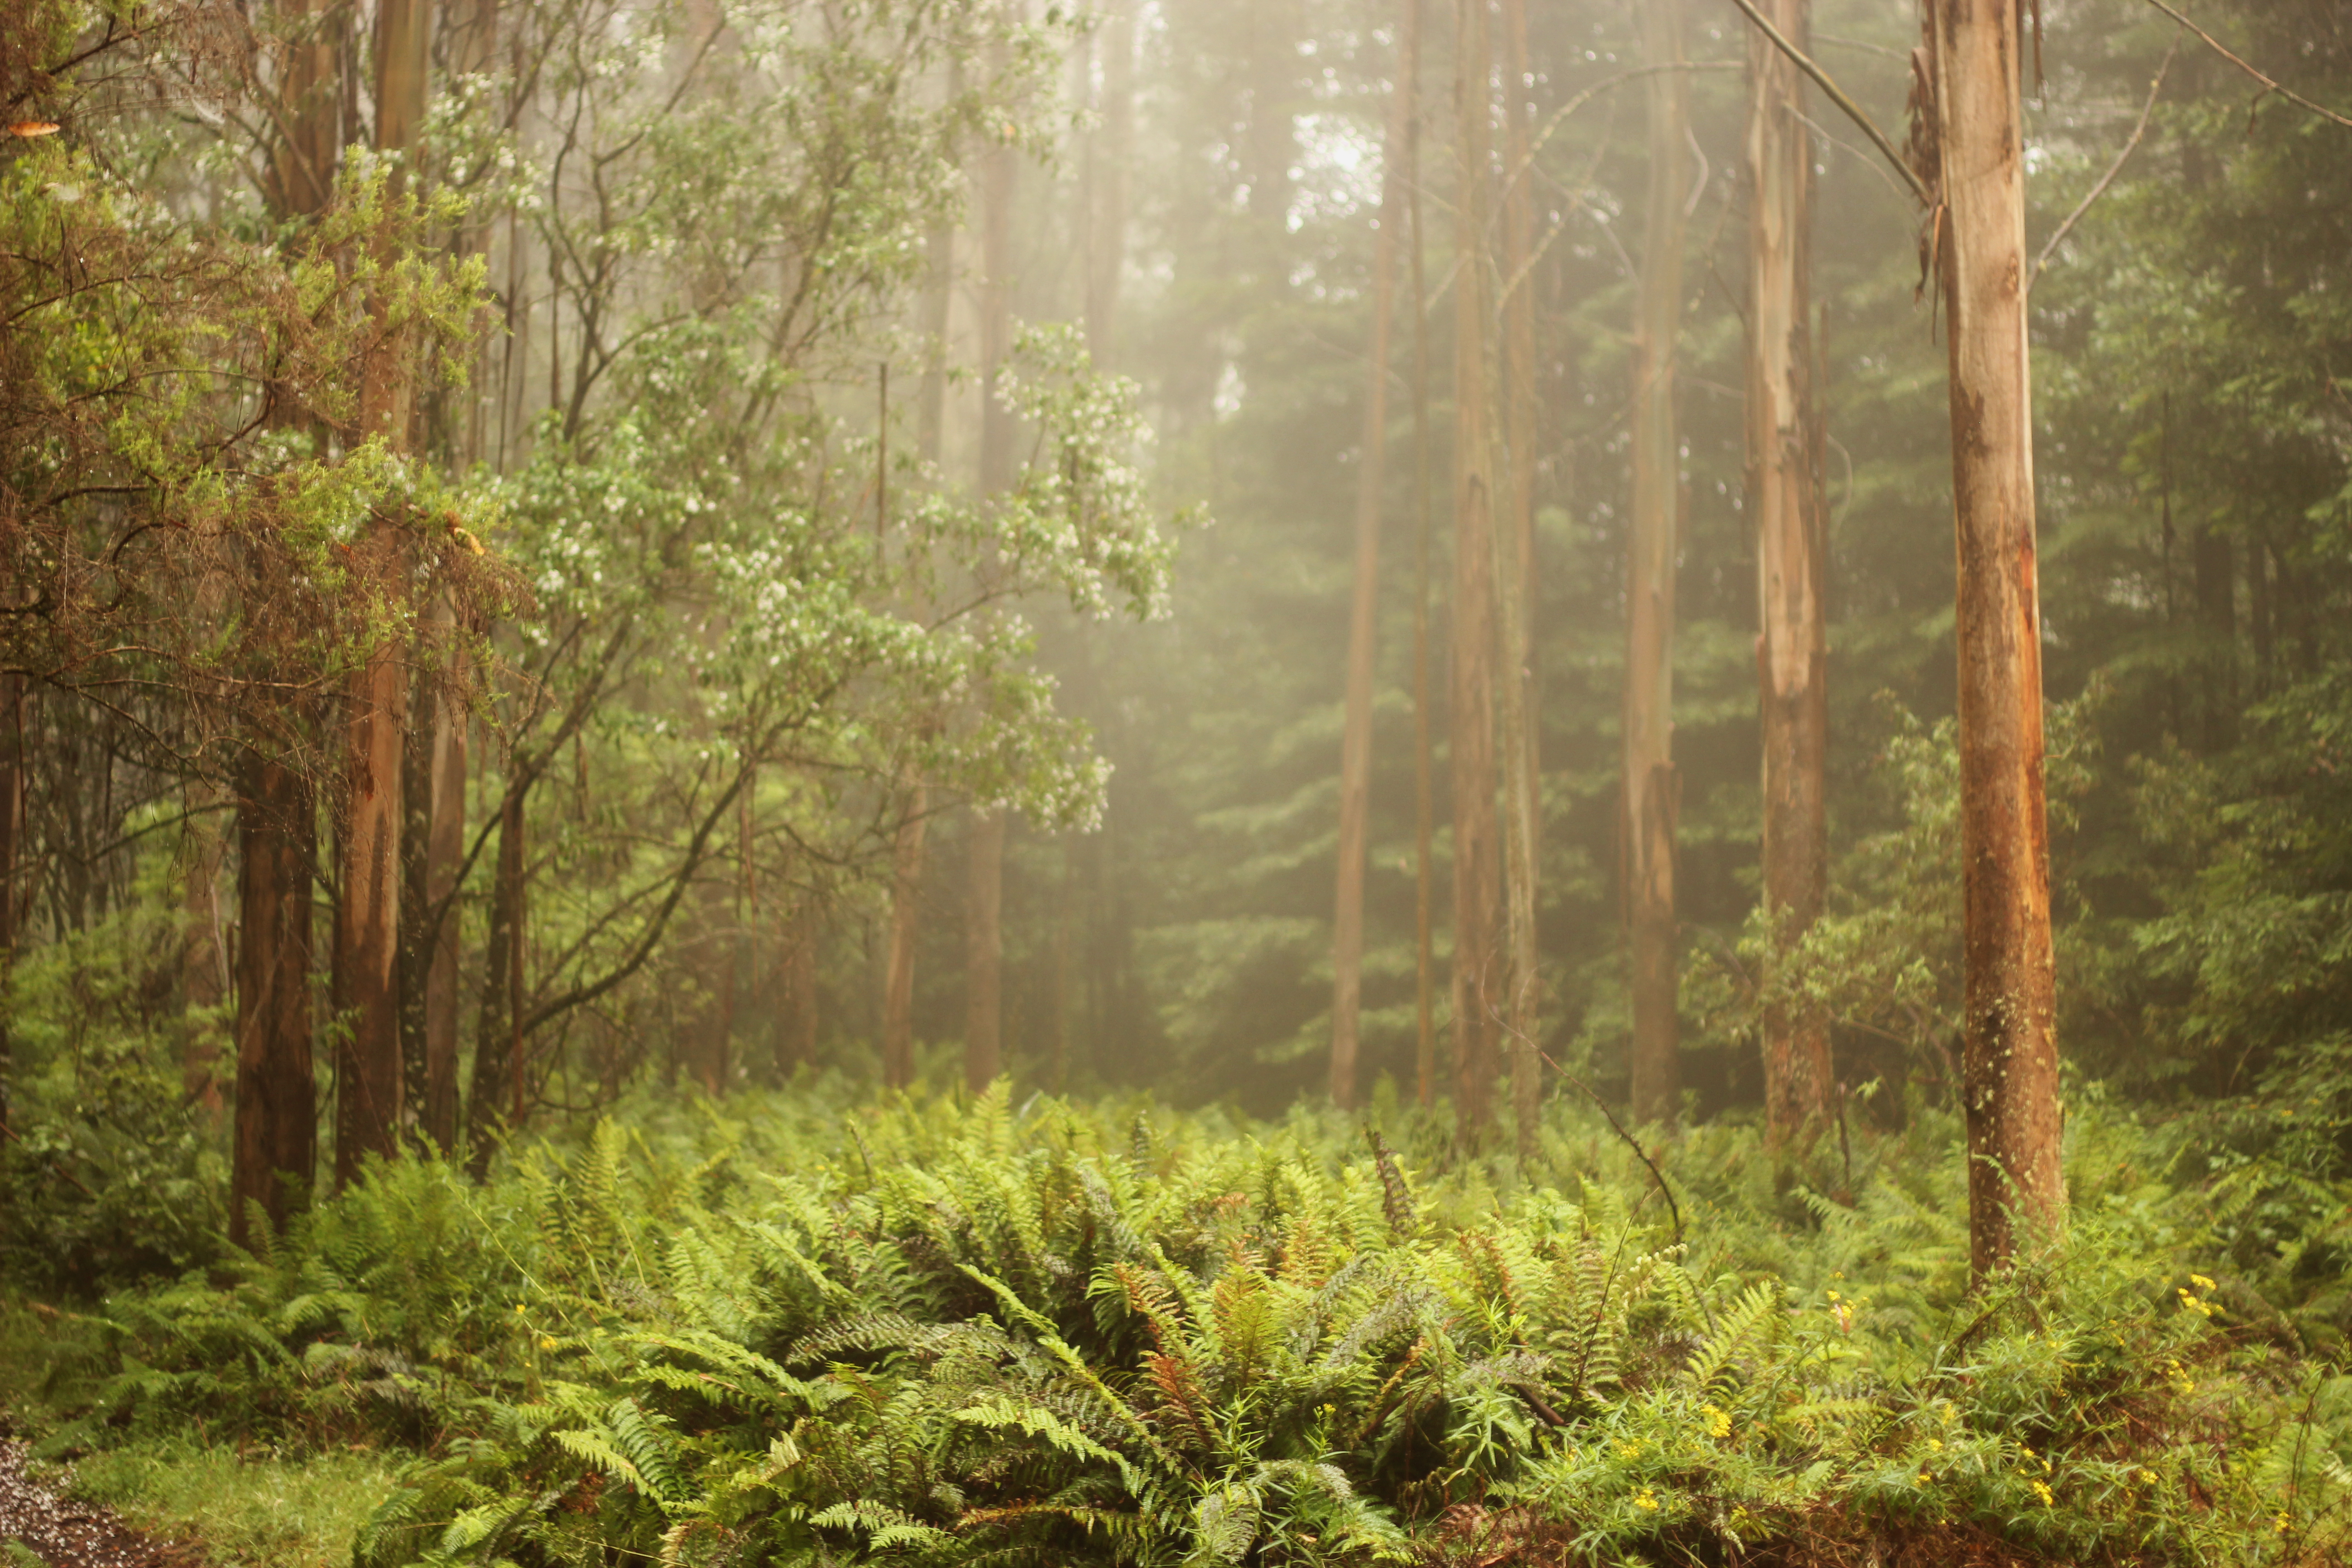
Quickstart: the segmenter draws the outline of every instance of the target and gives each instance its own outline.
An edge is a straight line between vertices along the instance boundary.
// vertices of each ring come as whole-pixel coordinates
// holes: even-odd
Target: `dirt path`
[[[54,1568],[199,1568],[203,1558],[192,1546],[155,1537],[127,1525],[108,1510],[75,1501],[26,1477],[27,1445],[16,1441],[0,1442],[0,1541],[20,1542]]]

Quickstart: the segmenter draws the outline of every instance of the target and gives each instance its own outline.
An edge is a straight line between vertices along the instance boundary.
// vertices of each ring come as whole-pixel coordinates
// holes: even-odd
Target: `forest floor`
[[[158,1535],[131,1527],[110,1509],[83,1501],[27,1472],[30,1446],[23,1441],[0,1442],[0,1548],[22,1568],[29,1568],[19,1554],[27,1552],[53,1568],[189,1568],[205,1561],[205,1552],[194,1542]]]
[[[267,1444],[231,1440],[199,1416],[170,1431],[116,1435],[94,1448],[77,1442],[53,1454],[72,1413],[87,1405],[109,1369],[94,1317],[0,1293],[0,1568],[337,1568],[350,1561],[352,1541],[369,1512],[393,1489],[398,1458],[364,1445],[289,1454]]]

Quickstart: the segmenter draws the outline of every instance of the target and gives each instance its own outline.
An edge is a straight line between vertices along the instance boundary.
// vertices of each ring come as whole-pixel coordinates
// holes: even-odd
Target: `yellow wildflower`
[[[1661,1506],[1651,1488],[1645,1486],[1637,1492],[1633,1500],[1634,1505],[1647,1511],[1657,1511]]]
[[[542,1336],[540,1342],[540,1346],[542,1351],[554,1351],[558,1345],[557,1340],[551,1336]]]
[[[1710,1436],[1719,1441],[1727,1436],[1731,1429],[1731,1422],[1727,1414],[1710,1404],[1703,1406],[1701,1412]]]
[[[2043,1482],[2038,1479],[2031,1482],[2031,1487],[2045,1508],[2054,1507],[2054,1496],[2050,1488]]]
[[[2191,1282],[2199,1290],[2210,1291],[2217,1288],[2214,1279],[2199,1274],[2192,1273],[2189,1277]]]

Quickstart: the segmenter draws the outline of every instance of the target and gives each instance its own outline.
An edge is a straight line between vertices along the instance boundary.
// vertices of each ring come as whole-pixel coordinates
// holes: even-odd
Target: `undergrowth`
[[[1967,1290],[1963,1177],[1951,1125],[1922,1110],[1902,1134],[1854,1135],[1808,1185],[1782,1186],[1749,1130],[1703,1127],[1660,1151],[1674,1205],[1603,1124],[1559,1112],[1538,1163],[1444,1162],[1435,1126],[1391,1110],[1377,1133],[1312,1113],[1255,1128],[1133,1105],[855,1103],[822,1094],[646,1105],[573,1141],[524,1150],[483,1187],[431,1160],[394,1165],[219,1271],[110,1298],[102,1312],[110,1369],[45,1448],[64,1453],[188,1426],[293,1452],[398,1444],[414,1456],[356,1538],[356,1568],[756,1563],[1968,1563],[2281,1564],[2338,1562],[2352,1539],[2352,1384],[2336,1373],[2344,1292],[2323,1268],[2347,1208],[2336,1184],[2250,1158],[2215,1160],[2179,1128],[2145,1125],[2084,1094],[2069,1130],[2074,1220],[2063,1247],[1985,1293]]]

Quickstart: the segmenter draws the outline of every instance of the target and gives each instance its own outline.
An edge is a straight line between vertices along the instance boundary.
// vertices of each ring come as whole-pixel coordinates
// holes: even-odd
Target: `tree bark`
[[[352,676],[339,840],[341,871],[333,970],[341,1028],[337,1076],[336,1182],[340,1187],[358,1175],[366,1154],[390,1158],[398,1153],[405,1088],[399,1013],[399,945],[407,684],[397,639],[387,637]],[[425,113],[427,28],[424,0],[383,0],[376,16],[376,142],[379,152],[413,156]],[[361,434],[383,438],[394,453],[411,450],[415,392],[411,331],[393,321],[387,300],[372,305],[377,341],[362,377]],[[398,582],[405,544],[392,523],[377,519],[372,547],[394,558],[385,575]]]
[[[228,845],[211,810],[222,801],[215,784],[191,784],[182,857],[182,996],[191,1012],[219,1008],[229,990],[221,935],[218,879]],[[200,1024],[184,1018],[183,1102],[215,1125],[224,1109],[220,1039],[212,1023]],[[0,945],[5,945],[5,922],[0,920]]]
[[[478,1008],[474,1062],[467,1119],[469,1171],[478,1180],[486,1174],[501,1138],[508,1132],[511,1105],[520,1099],[520,1000],[525,927],[525,805],[523,791],[510,787],[500,805],[498,850],[493,875],[489,917],[485,940],[485,973]]]
[[[1360,1027],[1361,972],[1371,757],[1371,714],[1381,521],[1385,475],[1390,342],[1405,142],[1413,108],[1413,85],[1418,70],[1420,0],[1406,0],[1399,66],[1391,99],[1383,162],[1383,180],[1373,261],[1371,339],[1356,500],[1356,546],[1345,690],[1334,937],[1334,991],[1328,1091],[1336,1106],[1351,1109],[1356,1103]]]
[[[1006,816],[1000,810],[973,813],[970,837],[966,956],[967,1011],[964,1047],[966,1085],[975,1093],[984,1090],[999,1073],[1001,1062],[1002,1001],[1001,987],[1002,934],[1001,921]]]
[[[814,1067],[820,1020],[817,993],[820,926],[813,901],[803,906],[792,922],[785,968],[785,1005],[777,1070],[777,1081],[787,1084],[801,1068]]]
[[[1639,293],[1632,434],[1633,489],[1628,582],[1628,637],[1622,722],[1622,851],[1633,1023],[1630,1065],[1632,1109],[1636,1121],[1666,1122],[1675,1115],[1679,1093],[1675,858],[1679,783],[1672,758],[1672,653],[1680,491],[1675,379],[1676,345],[1682,305],[1682,256],[1686,221],[1684,153],[1688,136],[1687,78],[1680,69],[1664,68],[1646,79],[1649,172],[1644,251]],[[1652,66],[1674,68],[1685,58],[1682,0],[1650,0],[1640,8],[1645,58]]]
[[[911,1087],[914,1075],[912,1007],[917,939],[919,931],[925,840],[928,825],[928,790],[920,782],[909,781],[895,838],[891,908],[883,1012],[881,1047],[885,1086],[898,1090]]]
[[[23,674],[0,674],[0,998],[5,998],[18,941],[18,911],[22,906],[17,883],[25,840],[25,806],[27,773],[25,731],[26,680]],[[11,1126],[7,1089],[14,1064],[9,1009],[0,1005],[0,1127]]]
[[[1931,0],[1927,12],[1944,222],[1941,268],[1948,316],[1958,574],[1958,700],[1964,949],[1964,1101],[1969,1149],[1972,1273],[1980,1279],[2009,1264],[2024,1238],[2053,1235],[2064,1217],[2049,890],[2030,384],[2018,13],[2011,0]]]
[[[1533,502],[1536,398],[1534,372],[1535,326],[1532,281],[1531,128],[1528,101],[1528,46],[1525,0],[1502,0],[1506,33],[1505,110],[1508,179],[1504,191],[1504,339],[1507,367],[1504,431],[1508,470],[1503,491],[1506,518],[1495,533],[1501,612],[1499,622],[1508,994],[1504,1018],[1508,1031],[1516,1143],[1522,1159],[1531,1158],[1538,1146],[1541,1071],[1538,1044],[1540,994],[1537,879],[1540,805],[1532,631],[1536,565]]]
[[[1804,1145],[1832,1116],[1834,1079],[1827,1019],[1819,1009],[1790,1001],[1776,986],[1787,955],[1819,919],[1826,891],[1826,646],[1823,574],[1825,552],[1810,302],[1812,159],[1802,74],[1769,39],[1751,30],[1748,42],[1751,96],[1746,143],[1750,182],[1750,315],[1746,400],[1748,487],[1756,526],[1759,627],[1757,649],[1761,735],[1762,871],[1768,950],[1762,1046],[1769,1141],[1777,1148]],[[1758,0],[1769,20],[1799,48],[1808,48],[1810,0]]]
[[[428,950],[424,1002],[425,1101],[420,1131],[446,1153],[457,1149],[459,1114],[457,1025],[462,927],[456,879],[463,858],[467,774],[467,714],[456,697],[464,678],[464,654],[451,656],[452,686],[442,691],[435,709],[430,757],[431,815],[424,872],[427,904],[442,910]]]
[[[1458,1124],[1465,1142],[1481,1137],[1490,1121],[1498,1007],[1505,996],[1497,938],[1500,868],[1496,831],[1494,746],[1495,569],[1487,378],[1488,302],[1486,242],[1491,49],[1486,0],[1456,0],[1457,214],[1454,585],[1451,725],[1454,844],[1454,945],[1452,986]]]
[[[1425,1110],[1434,1105],[1437,1061],[1434,996],[1433,884],[1434,783],[1430,644],[1433,516],[1430,397],[1431,353],[1425,271],[1425,236],[1421,202],[1421,115],[1418,107],[1407,122],[1404,189],[1409,229],[1413,331],[1412,410],[1414,442],[1415,562],[1412,667],[1414,704],[1416,988],[1415,1089],[1417,1103]],[[1410,27],[1415,40],[1413,89],[1418,103],[1418,42],[1423,18],[1422,0],[1411,0]]]
[[[242,765],[237,782],[240,933],[236,955],[237,1067],[232,1156],[230,1235],[236,1245],[250,1247],[258,1240],[253,1224],[257,1211],[274,1235],[307,1203],[316,1161],[316,1109],[310,1003],[315,809],[310,785],[300,772],[276,761],[255,758]]]

